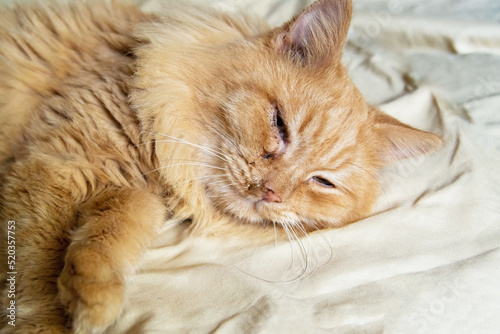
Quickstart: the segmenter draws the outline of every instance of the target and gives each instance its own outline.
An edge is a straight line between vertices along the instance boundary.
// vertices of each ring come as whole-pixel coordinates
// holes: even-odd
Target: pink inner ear
[[[285,25],[285,30],[280,36],[282,39],[277,41],[277,45],[284,54],[291,53],[295,58],[299,58],[303,62],[313,65],[331,64],[332,62],[339,61],[351,19],[352,5],[351,0],[320,0],[308,7],[293,21]]]
[[[303,46],[308,45],[311,37],[311,31],[313,23],[311,23],[318,19],[317,17],[316,11],[309,11],[302,14],[299,18],[293,25],[290,32],[292,40],[292,43],[297,43]]]

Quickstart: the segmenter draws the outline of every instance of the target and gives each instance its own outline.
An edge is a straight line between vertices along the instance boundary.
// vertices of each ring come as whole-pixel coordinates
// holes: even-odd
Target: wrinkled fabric
[[[279,243],[261,247],[242,246],[233,240],[194,238],[183,239],[184,226],[168,222],[155,246],[147,252],[137,272],[129,280],[124,311],[107,333],[479,333],[498,333],[500,326],[500,172],[500,5],[497,0],[383,1],[357,0],[343,60],[357,85],[369,101],[400,120],[418,128],[434,132],[444,137],[445,146],[438,152],[391,166],[382,172],[379,179],[383,189],[372,216],[344,228],[319,232],[301,238],[302,243]],[[280,24],[299,12],[308,2],[297,0],[221,0],[212,2],[224,10],[252,10],[267,18],[272,25]],[[151,11],[158,0],[143,1]]]

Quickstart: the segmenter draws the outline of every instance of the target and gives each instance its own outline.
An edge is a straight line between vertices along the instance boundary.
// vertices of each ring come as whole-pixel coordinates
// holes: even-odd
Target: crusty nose
[[[262,199],[269,203],[273,202],[280,203],[282,201],[279,195],[277,194],[271,189],[263,185],[259,184],[253,184],[248,187],[248,189],[250,194],[252,194],[257,197]]]

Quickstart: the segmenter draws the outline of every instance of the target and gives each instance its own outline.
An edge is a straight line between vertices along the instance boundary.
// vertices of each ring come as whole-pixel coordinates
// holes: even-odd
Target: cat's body
[[[63,268],[65,250],[69,244],[69,232],[77,228],[79,204],[112,188],[130,187],[132,180],[137,177],[139,186],[145,186],[141,175],[153,168],[151,145],[139,145],[140,127],[128,104],[128,83],[133,72],[133,60],[129,53],[138,43],[131,38],[133,24],[151,19],[139,11],[119,6],[97,6],[92,9],[82,5],[75,8],[42,5],[34,8],[3,12],[0,32],[2,61],[0,67],[0,119],[0,152],[2,165],[1,222],[16,221],[16,318],[16,328],[8,325],[4,328],[24,333],[50,328],[55,332],[64,330],[65,313],[56,298],[58,294],[56,280]],[[167,212],[160,212],[158,219],[163,219]],[[104,284],[100,287],[105,291],[110,284]],[[82,261],[90,261],[83,255],[79,255]],[[2,323],[10,319],[2,315]]]
[[[278,225],[305,230],[345,225],[367,215],[378,191],[375,173],[388,162],[433,150],[441,141],[435,136],[405,126],[368,105],[348,78],[339,60],[350,20],[351,1],[336,0],[318,2],[282,28],[270,31],[261,21],[192,9],[185,11],[171,8],[165,19],[143,13],[135,7],[116,4],[39,5],[1,11],[0,36],[0,218],[6,236],[7,221],[15,221],[16,243],[16,328],[6,325],[2,330],[23,333],[64,332],[66,312],[71,316],[74,331],[81,333],[103,330],[113,322],[121,310],[125,280],[167,216],[192,220],[192,231],[213,234],[221,227],[242,224],[257,226]]]

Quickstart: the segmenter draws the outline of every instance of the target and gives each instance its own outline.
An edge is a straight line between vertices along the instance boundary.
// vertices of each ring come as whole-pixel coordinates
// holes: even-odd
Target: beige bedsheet
[[[445,147],[437,153],[399,164],[385,170],[379,179],[384,189],[372,217],[344,228],[317,233],[303,239],[303,249],[297,244],[280,243],[262,247],[242,246],[232,240],[182,239],[183,227],[167,221],[162,237],[146,255],[139,270],[129,281],[124,312],[108,333],[468,333],[500,333],[500,18],[500,4],[497,0],[383,1],[358,0],[344,60],[355,81],[369,100],[397,118],[414,126],[441,134],[445,140]],[[253,10],[265,16],[274,25],[281,23],[306,5],[306,1],[264,0],[220,0],[212,4],[226,10]],[[155,0],[144,2],[153,11]]]

